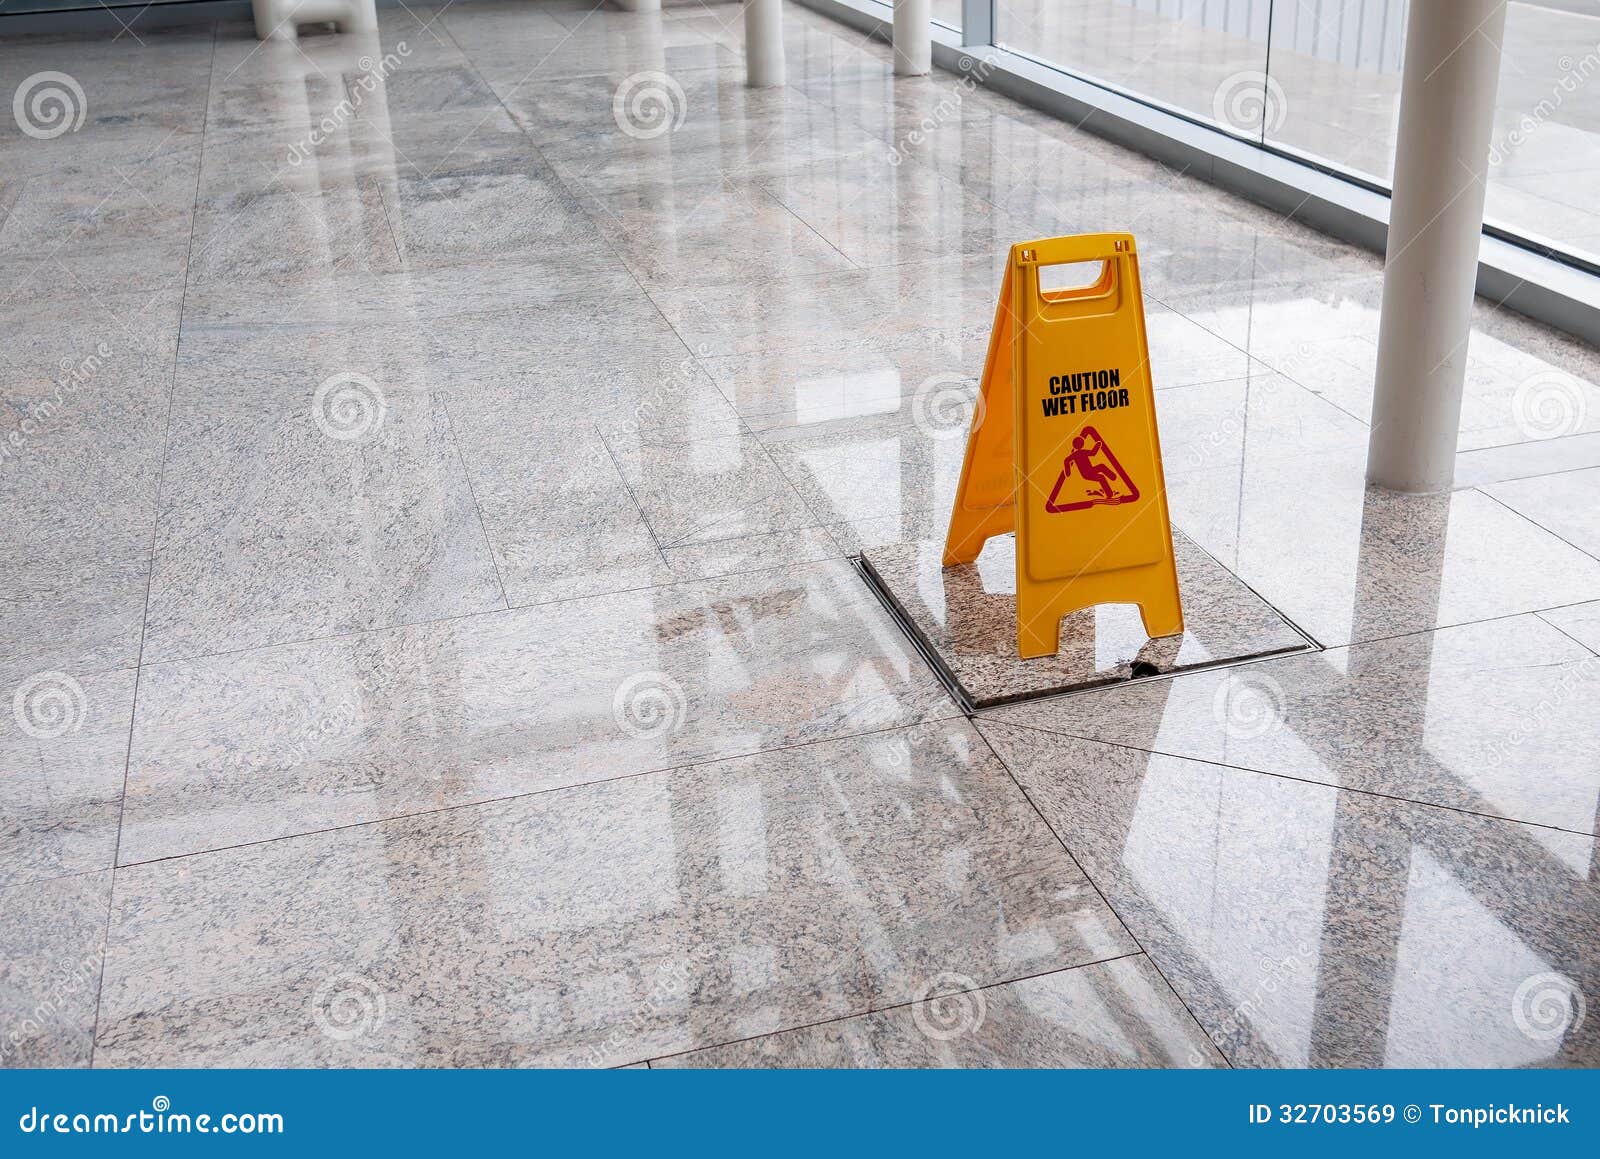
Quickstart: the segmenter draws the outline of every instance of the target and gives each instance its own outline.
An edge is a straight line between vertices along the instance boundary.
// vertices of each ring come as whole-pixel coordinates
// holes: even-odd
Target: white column
[[[1485,180],[1505,20],[1505,0],[1412,0],[1407,31],[1367,472],[1368,482],[1396,491],[1416,493],[1443,491],[1452,484],[1485,195]]]
[[[782,32],[781,0],[749,0],[745,9],[745,42],[747,66],[747,84],[751,87],[776,87],[785,85],[786,79]]]
[[[894,74],[902,76],[926,75],[931,71],[931,13],[930,0],[895,0],[893,22]]]

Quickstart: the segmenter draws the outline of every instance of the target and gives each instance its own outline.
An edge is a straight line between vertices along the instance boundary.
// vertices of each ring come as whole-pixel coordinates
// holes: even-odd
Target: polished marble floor
[[[0,123],[0,508],[9,531],[0,554],[0,800],[0,1058],[8,1065],[942,1065],[946,1066],[1600,1065],[1600,354],[1573,339],[1478,302],[1455,492],[1421,499],[1366,491],[1362,478],[1382,270],[1377,259],[947,75],[895,81],[885,46],[786,4],[787,88],[744,88],[739,5],[687,2],[636,16],[574,0],[383,9],[380,33],[260,45],[244,24],[0,44],[6,77],[61,71],[81,88],[82,123],[59,132]],[[943,535],[1005,246],[1025,237],[1116,228],[1138,235],[1172,516],[1211,619],[1186,649],[1289,624],[1314,650],[964,715],[847,558]],[[1099,671],[1127,667],[1126,625],[1085,617],[1072,644]]]

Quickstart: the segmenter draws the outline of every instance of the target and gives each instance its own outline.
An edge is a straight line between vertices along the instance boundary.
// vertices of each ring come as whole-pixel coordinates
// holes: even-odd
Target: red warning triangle
[[[1110,448],[1093,426],[1085,426],[1073,438],[1059,477],[1045,505],[1048,512],[1057,513],[1084,509],[1099,505],[1118,505],[1138,500],[1139,491]]]

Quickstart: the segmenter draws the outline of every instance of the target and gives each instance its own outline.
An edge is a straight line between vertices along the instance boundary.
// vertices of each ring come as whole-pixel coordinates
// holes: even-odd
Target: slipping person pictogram
[[[1139,491],[1104,440],[1092,426],[1085,426],[1072,440],[1072,448],[1063,461],[1062,470],[1045,505],[1047,512],[1057,513],[1083,509],[1098,505],[1120,504],[1135,501],[1139,496]]]

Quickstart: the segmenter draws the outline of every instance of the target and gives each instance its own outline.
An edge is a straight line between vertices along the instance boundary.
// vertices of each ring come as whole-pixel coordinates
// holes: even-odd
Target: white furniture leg
[[[297,39],[297,26],[301,24],[332,23],[344,32],[369,32],[377,29],[375,0],[252,0],[252,10],[257,37],[261,39],[292,40]]]

